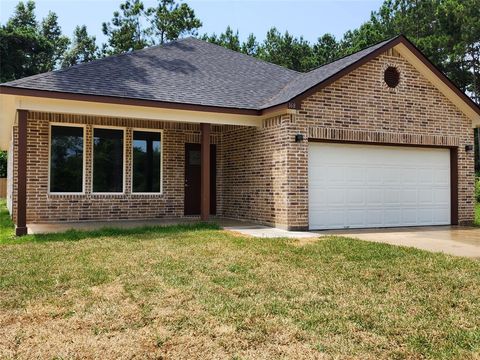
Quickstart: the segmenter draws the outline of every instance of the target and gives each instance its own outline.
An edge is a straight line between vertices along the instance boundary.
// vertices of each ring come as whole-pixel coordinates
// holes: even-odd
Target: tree
[[[256,57],[258,54],[260,47],[259,43],[258,43],[254,34],[250,34],[245,42],[241,42],[239,36],[238,29],[235,33],[230,26],[227,26],[226,31],[217,36],[214,32],[211,36],[207,34],[202,35],[201,39],[227,48],[231,50],[241,52],[248,55]]]
[[[480,75],[479,57],[480,51],[480,0],[386,0],[378,11],[372,13],[370,20],[362,25],[357,29],[346,33],[340,44],[342,53],[346,54],[354,52],[378,42],[403,33],[437,66],[464,91],[468,91],[478,102],[480,92],[478,86]]]
[[[313,57],[314,55],[316,65],[319,66],[333,61],[341,56],[341,52],[339,44],[333,35],[328,33],[318,38],[317,42],[313,46]]]
[[[159,0],[157,8],[149,8],[148,13],[151,17],[151,31],[154,38],[154,43],[158,43],[162,44],[168,41],[175,40],[183,36],[188,35],[197,36],[197,30],[202,26],[202,22],[196,17],[194,10],[185,3],[177,4],[175,0]]]
[[[151,44],[148,38],[150,32],[144,25],[147,21],[147,13],[141,0],[128,0],[120,5],[121,12],[115,10],[111,23],[102,23],[102,32],[108,37],[108,44],[105,46],[106,54],[111,55],[141,49]]]
[[[76,64],[89,62],[98,58],[99,52],[98,46],[96,44],[96,38],[93,36],[89,36],[85,25],[81,26],[77,26],[74,31],[74,35],[71,47],[65,52],[62,64],[62,69]]]
[[[54,13],[49,13],[45,19],[39,24],[36,19],[35,12],[35,4],[32,0],[27,2],[19,2],[15,9],[15,11],[6,24],[0,27],[0,79],[2,82],[16,79],[52,70],[57,67],[63,52],[68,44],[68,39],[62,35],[60,27],[58,26],[57,17]]]
[[[447,45],[448,52],[446,60],[444,64],[442,64],[451,77],[463,90],[469,92],[476,103],[480,104],[480,0],[465,0],[463,1],[453,0],[444,1],[439,5],[438,16],[440,25],[443,31],[444,41]]]
[[[242,46],[239,39],[239,34],[238,30],[234,33],[231,27],[227,25],[226,31],[218,36],[214,33],[209,36],[206,34],[202,36],[202,40],[210,42],[238,52],[242,51]]]
[[[51,70],[53,61],[45,61],[45,54],[51,54],[53,51],[53,44],[45,37],[40,33],[34,12],[35,6],[33,0],[26,3],[19,2],[12,17],[8,20],[6,25],[2,26],[0,30],[0,67],[2,70],[0,76],[2,82],[20,78]]]
[[[241,51],[244,53],[251,56],[258,56],[259,48],[259,44],[256,39],[255,35],[252,32],[248,37],[246,41],[243,44],[242,42]]]
[[[7,26],[13,28],[23,28],[36,29],[38,25],[34,11],[35,11],[35,4],[33,0],[30,0],[25,3],[22,1],[19,2],[16,7],[13,16],[7,21]]]
[[[276,28],[272,28],[268,32],[264,41],[259,50],[258,57],[266,61],[270,62],[298,71],[308,71],[315,67],[316,64],[311,45],[301,37],[297,39],[288,33],[288,30],[283,36]]]
[[[50,69],[54,69],[60,61],[63,55],[67,49],[70,41],[67,37],[62,35],[61,29],[58,23],[58,17],[55,13],[50,11],[47,16],[47,17],[42,20],[40,28],[40,34],[52,45],[50,51],[42,54],[43,59],[41,60],[45,65],[46,68]]]

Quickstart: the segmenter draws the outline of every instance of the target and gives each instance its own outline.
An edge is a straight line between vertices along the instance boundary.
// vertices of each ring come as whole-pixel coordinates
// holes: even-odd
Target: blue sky
[[[371,11],[378,9],[383,1],[379,0],[311,0],[305,1],[283,0],[191,0],[187,1],[204,24],[199,33],[219,33],[225,30],[227,24],[239,30],[242,39],[246,38],[249,33],[254,33],[259,40],[263,39],[268,29],[275,25],[282,33],[286,30],[296,36],[303,35],[305,39],[314,42],[321,35],[328,32],[334,34],[337,38],[342,36],[345,31],[355,28],[369,19]],[[118,9],[121,0],[36,0],[37,16],[40,20],[51,10],[57,13],[64,33],[71,36],[76,25],[87,25],[89,33],[95,35],[99,44],[106,40],[101,31],[102,22],[110,20],[114,10]],[[0,0],[0,23],[5,23],[12,13],[18,0]],[[143,0],[146,7],[155,5],[156,0]]]

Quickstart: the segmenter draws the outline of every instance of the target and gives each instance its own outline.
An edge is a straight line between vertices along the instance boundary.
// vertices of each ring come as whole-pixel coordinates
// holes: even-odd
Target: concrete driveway
[[[385,243],[395,245],[413,247],[434,252],[441,252],[452,255],[476,258],[480,258],[480,228],[451,226],[437,226],[433,227],[422,227],[400,228],[353,230],[325,231],[315,232],[322,235],[340,235],[369,241]]]

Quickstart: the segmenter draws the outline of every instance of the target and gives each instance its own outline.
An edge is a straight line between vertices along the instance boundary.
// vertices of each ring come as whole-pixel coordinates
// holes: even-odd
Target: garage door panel
[[[309,216],[310,228],[315,229],[381,227],[446,224],[450,224],[450,155],[448,149],[429,149],[425,148],[317,143],[309,143]]]
[[[366,203],[368,207],[376,207],[381,206],[384,202],[383,191],[382,189],[368,188],[366,191]]]
[[[447,210],[442,208],[438,208],[440,209],[434,209],[433,212],[433,218],[435,223],[444,224],[450,223],[450,211]]]
[[[449,186],[450,183],[449,178],[450,171],[445,169],[435,169],[434,180],[434,184],[438,186],[438,185]]]
[[[309,196],[311,200],[310,205],[312,206],[316,206],[325,205],[327,202],[327,192],[325,188],[319,187],[310,187],[309,194]]]
[[[432,185],[433,183],[433,169],[429,167],[427,168],[423,168],[416,170],[420,173],[419,174],[420,183],[426,185]]]
[[[419,188],[418,193],[418,198],[419,204],[424,205],[429,205],[433,204],[433,190],[429,188]]]
[[[349,184],[355,185],[356,184],[364,184],[365,182],[365,169],[361,167],[357,166],[352,166],[346,170],[345,177],[345,181]]]
[[[401,210],[397,209],[384,209],[384,224],[383,226],[389,227],[400,226],[401,222]]]
[[[347,225],[348,223],[350,227],[364,227],[366,223],[365,214],[366,216],[365,211],[361,210],[349,210],[346,212],[347,216]]]
[[[401,205],[400,197],[401,193],[401,189],[399,188],[393,188],[385,189],[384,187],[384,206],[389,207],[397,207]]]
[[[348,206],[365,206],[365,190],[362,188],[357,188],[355,189],[347,189],[346,204]]]
[[[450,203],[450,193],[449,189],[441,188],[437,188],[433,189],[433,200],[435,204],[440,205],[446,205]]]
[[[345,178],[345,171],[346,171],[345,167],[335,166],[328,166],[328,165],[323,168],[327,170],[326,179],[329,183],[335,183],[339,184],[344,182]]]
[[[376,209],[374,210],[368,210],[364,213],[366,213],[366,224],[370,224],[370,226],[375,227],[381,227],[384,223],[384,215],[383,210],[380,210]]]
[[[418,214],[418,222],[422,224],[432,224],[434,223],[433,212],[435,211],[430,208],[426,208],[424,209],[419,209]]]
[[[417,217],[417,213],[418,209],[416,208],[404,208],[400,211],[402,212],[401,224],[404,226],[413,226],[418,225]]]
[[[409,189],[405,189],[401,190],[401,205],[408,206],[417,205],[417,189],[413,188],[407,188]]]
[[[401,170],[397,168],[391,168],[387,163],[384,168],[380,170],[383,172],[383,184],[388,186],[389,185],[394,185],[396,186],[401,184],[401,180],[402,174]]]
[[[417,168],[405,168],[400,172],[401,180],[401,184],[404,185],[416,185],[417,183],[417,177],[418,173]]]

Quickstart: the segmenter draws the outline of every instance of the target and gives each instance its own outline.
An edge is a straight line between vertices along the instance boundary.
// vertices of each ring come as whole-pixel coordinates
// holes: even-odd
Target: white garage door
[[[446,149],[407,147],[321,143],[309,143],[309,229],[330,229],[435,225],[450,224],[450,151]]]

